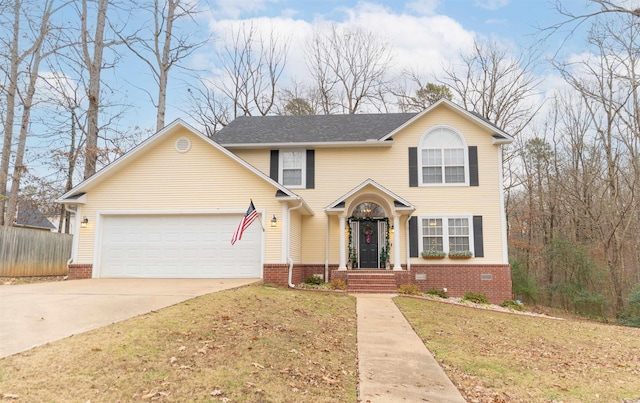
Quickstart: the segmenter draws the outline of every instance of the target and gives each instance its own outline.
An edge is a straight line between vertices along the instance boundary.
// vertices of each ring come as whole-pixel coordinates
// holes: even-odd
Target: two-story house
[[[421,113],[242,117],[233,121],[211,139],[181,121],[175,121],[66,194],[58,200],[76,213],[77,228],[70,271],[71,278],[98,277],[206,278],[255,277],[274,284],[295,286],[311,275],[345,279],[352,290],[388,291],[402,284],[415,283],[423,289],[446,288],[454,297],[467,291],[484,292],[494,303],[511,298],[511,281],[508,260],[502,181],[502,145],[512,142],[512,137],[482,118],[444,99]],[[232,245],[230,239],[252,200],[260,218],[245,231],[241,240]],[[362,289],[364,283],[371,282],[372,288]]]

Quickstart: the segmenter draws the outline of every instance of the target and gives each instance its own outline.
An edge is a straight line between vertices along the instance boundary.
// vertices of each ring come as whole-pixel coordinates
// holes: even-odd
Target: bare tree
[[[380,99],[380,95],[386,88],[387,82],[386,75],[391,64],[392,55],[388,46],[371,32],[360,30],[350,30],[340,27],[336,24],[332,24],[327,32],[316,30],[306,49],[307,65],[319,94],[323,113],[327,114],[336,113],[347,113],[352,114],[361,110],[367,102],[374,103]]]
[[[34,97],[41,61],[49,55],[55,52],[57,45],[53,44],[47,47],[46,43],[53,29],[50,23],[51,15],[61,8],[53,8],[54,0],[46,0],[40,9],[33,4],[23,4],[21,0],[16,0],[13,9],[12,37],[7,47],[9,51],[8,60],[7,79],[9,83],[6,93],[6,104],[4,122],[5,133],[3,146],[0,179],[0,185],[3,195],[6,194],[9,177],[9,158],[12,152],[14,124],[16,115],[16,109],[19,105],[22,112],[20,119],[20,127],[11,180],[11,190],[8,200],[5,222],[4,195],[2,198],[0,211],[4,225],[11,225],[17,210],[18,196],[22,175],[27,171],[23,163],[27,137],[29,130]],[[27,38],[31,41],[24,50],[20,46],[20,38]],[[26,17],[28,28],[21,27],[21,15]],[[25,82],[26,89],[20,88],[19,81]],[[16,99],[20,101],[16,106]],[[37,15],[35,10],[40,11]]]
[[[532,99],[541,80],[532,73],[536,59],[535,52],[523,53],[517,56],[511,55],[507,49],[495,42],[483,43],[475,40],[472,53],[462,56],[462,66],[450,66],[445,69],[444,77],[438,81],[451,89],[456,100],[461,103],[464,108],[479,114],[514,136],[520,133],[532,119],[541,106]]]
[[[276,106],[279,82],[286,62],[289,44],[281,40],[273,29],[264,36],[251,24],[241,24],[231,35],[231,43],[223,46],[221,51],[217,54],[220,61],[219,72],[215,77],[201,79],[201,88],[194,88],[189,90],[194,108],[198,114],[198,120],[206,126],[206,130],[211,133],[224,126],[237,117],[245,115],[268,115]]]
[[[197,12],[197,3],[193,2],[176,0],[155,0],[152,6],[147,5],[147,2],[143,2],[143,9],[153,15],[153,26],[150,32],[150,37],[146,38],[139,37],[146,29],[136,35],[129,36],[128,38],[120,37],[131,51],[148,66],[158,87],[157,97],[149,96],[157,109],[156,132],[163,128],[165,119],[167,91],[170,70],[174,67],[182,67],[179,63],[208,42],[209,38],[202,40],[196,40],[193,34],[179,34],[175,25],[185,19],[192,19]]]

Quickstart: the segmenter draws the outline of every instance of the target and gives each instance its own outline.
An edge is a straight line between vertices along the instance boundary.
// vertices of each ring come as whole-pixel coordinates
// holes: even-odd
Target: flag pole
[[[263,232],[266,232],[264,227],[262,223],[262,218],[264,218],[264,214],[262,212],[261,214],[261,219],[259,221],[260,224]],[[250,199],[250,202],[253,203],[252,199]]]

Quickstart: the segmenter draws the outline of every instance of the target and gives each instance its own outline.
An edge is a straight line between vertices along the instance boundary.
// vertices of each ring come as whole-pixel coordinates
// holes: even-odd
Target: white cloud
[[[439,0],[417,0],[407,4],[406,7],[408,11],[414,12],[420,15],[428,16],[431,15],[435,15],[437,7],[440,5],[441,1]]]
[[[476,0],[475,3],[476,6],[482,8],[490,10],[496,10],[503,7],[507,6],[509,4],[510,0]]]

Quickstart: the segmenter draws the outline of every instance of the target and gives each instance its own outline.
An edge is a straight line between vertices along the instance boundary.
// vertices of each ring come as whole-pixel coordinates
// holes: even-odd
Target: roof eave
[[[391,147],[393,144],[393,140],[387,140],[369,139],[365,141],[353,141],[331,142],[291,142],[255,143],[222,143],[220,145],[229,150],[252,149],[279,148],[307,148],[311,147],[316,149],[319,148],[353,147]]]

